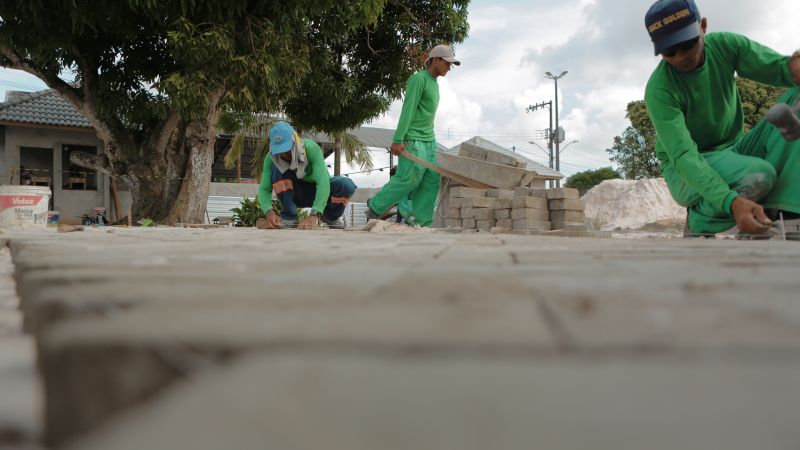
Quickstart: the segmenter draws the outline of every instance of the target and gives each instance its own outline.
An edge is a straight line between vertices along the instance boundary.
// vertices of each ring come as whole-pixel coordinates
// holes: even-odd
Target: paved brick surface
[[[269,231],[250,229],[108,229],[62,234],[50,230],[10,234],[27,328],[38,338],[46,399],[46,433],[52,443],[90,449],[163,448],[180,449],[244,448],[355,449],[701,448],[706,449],[798,448],[800,401],[800,244],[752,241],[595,239],[477,233],[394,233]]]

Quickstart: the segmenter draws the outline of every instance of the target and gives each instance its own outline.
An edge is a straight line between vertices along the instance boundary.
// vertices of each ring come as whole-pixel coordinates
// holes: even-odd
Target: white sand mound
[[[672,198],[664,179],[629,180],[616,179],[604,181],[587,192],[582,198],[585,208],[585,214],[588,220],[593,221],[595,226],[602,230],[629,229],[637,229],[654,222],[673,222],[677,224],[684,223],[686,216],[686,209],[677,204]]]

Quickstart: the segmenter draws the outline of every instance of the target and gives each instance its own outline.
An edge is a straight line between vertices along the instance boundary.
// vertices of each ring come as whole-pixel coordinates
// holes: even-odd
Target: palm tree
[[[219,128],[234,135],[224,159],[225,167],[229,169],[240,166],[246,143],[251,141],[255,146],[255,151],[251,166],[251,177],[260,180],[264,160],[269,153],[269,130],[273,124],[283,118],[269,114],[256,114],[246,116],[222,115]],[[364,144],[355,136],[343,131],[330,134],[334,141],[334,175],[340,175],[341,157],[343,153],[347,164],[357,163],[362,169],[372,169],[373,165],[371,155]]]

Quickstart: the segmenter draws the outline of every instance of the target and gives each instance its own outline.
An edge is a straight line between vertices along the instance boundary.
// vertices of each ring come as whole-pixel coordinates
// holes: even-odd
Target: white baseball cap
[[[441,58],[448,62],[456,65],[460,65],[460,61],[456,60],[455,55],[453,49],[447,45],[441,44],[436,46],[431,49],[428,55],[427,62],[433,58]]]

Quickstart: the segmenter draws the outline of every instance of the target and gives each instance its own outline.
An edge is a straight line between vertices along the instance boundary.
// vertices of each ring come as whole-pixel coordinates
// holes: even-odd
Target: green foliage
[[[660,165],[655,153],[656,139],[656,131],[647,111],[643,100],[630,102],[627,106],[627,112],[626,117],[631,121],[631,126],[624,131],[622,136],[614,137],[614,144],[611,149],[607,149],[611,161],[617,164],[626,179],[638,179],[659,177],[661,172]]]
[[[233,208],[230,210],[235,214],[233,215],[235,226],[250,227],[254,227],[258,219],[265,218],[265,214],[259,205],[258,198],[256,197],[253,199],[245,198],[241,203],[241,207]]]
[[[617,179],[622,178],[621,174],[609,166],[595,170],[589,170],[577,173],[573,175],[566,180],[565,187],[578,189],[582,197],[588,190],[589,190],[603,181],[611,179]]]
[[[786,88],[777,88],[758,83],[741,77],[737,77],[736,82],[739,92],[742,104],[744,116],[744,131],[748,131],[754,127],[757,123],[763,119],[768,109],[775,104],[780,97],[785,93]]]

